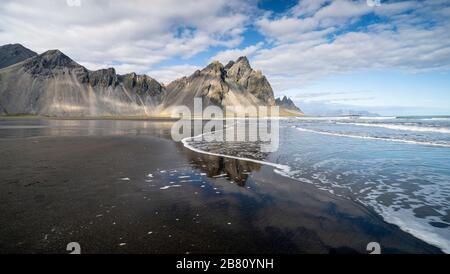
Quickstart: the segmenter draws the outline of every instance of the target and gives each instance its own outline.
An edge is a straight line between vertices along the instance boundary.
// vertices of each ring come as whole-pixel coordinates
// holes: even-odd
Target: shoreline
[[[176,121],[181,119],[192,120],[198,119],[200,118],[204,120],[214,120],[207,118],[200,117],[182,118],[178,117],[174,117],[170,115],[159,115],[137,116],[51,116],[31,115],[25,114],[23,115],[0,115],[0,120],[8,120],[27,119],[40,120],[38,119],[49,120],[117,120],[156,121]],[[272,118],[271,116],[267,117],[253,116],[243,116],[237,115],[236,118],[233,114],[228,116],[225,116],[221,119],[240,118],[248,118],[252,119],[257,118]],[[274,118],[284,118],[305,117],[309,117],[304,115],[292,115],[294,114],[285,115],[280,115],[272,117]]]
[[[277,174],[272,167],[251,162],[197,153],[159,133],[168,126],[152,122],[150,130],[139,135],[61,136],[34,137],[33,141],[23,138],[0,138],[0,149],[4,155],[4,164],[0,168],[1,182],[0,187],[1,215],[0,239],[1,253],[64,253],[66,244],[74,240],[79,241],[85,253],[96,253],[205,254],[240,254],[251,253],[274,254],[323,253],[366,253],[366,244],[373,241],[381,242],[383,253],[441,253],[440,250],[386,222],[367,208],[353,201],[341,198],[317,188]]]
[[[268,166],[273,168],[273,172],[279,175],[289,179],[297,182],[302,183],[302,182],[292,177],[288,174],[291,169],[290,166],[264,161],[247,158],[209,152],[200,150],[195,148],[188,143],[188,140],[190,140],[198,138],[206,134],[199,134],[201,135],[186,138],[181,141],[183,143],[184,147],[194,152],[201,154],[214,156],[221,157],[255,163]],[[369,206],[357,201],[347,198],[335,194],[330,192],[330,194],[341,198],[347,199],[352,202],[359,206],[364,208],[379,218],[379,219],[387,224],[392,225],[416,238],[421,240],[435,247],[440,249],[444,253],[446,253],[445,248],[436,243],[438,242],[432,239],[426,240],[427,236],[423,236],[421,237],[412,232],[411,233],[411,229],[403,227],[392,221],[389,223],[388,219],[393,217],[384,216]],[[324,190],[328,192],[330,191]]]

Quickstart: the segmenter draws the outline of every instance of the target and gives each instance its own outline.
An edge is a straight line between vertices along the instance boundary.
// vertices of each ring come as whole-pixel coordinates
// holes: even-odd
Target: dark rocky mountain
[[[6,45],[0,46],[0,69],[4,68],[17,63],[25,60],[29,58],[33,57],[37,55],[38,54],[26,48],[19,44],[10,44]]]
[[[302,110],[296,106],[294,102],[289,98],[285,96],[282,99],[278,98],[275,100],[276,105],[280,107],[282,111],[287,112],[294,115],[303,114]]]
[[[175,106],[183,105],[193,108],[194,98],[202,98],[203,106],[215,105],[223,108],[229,106],[272,106],[276,104],[271,86],[265,76],[259,71],[253,70],[246,57],[241,57],[235,61],[231,61],[225,66],[218,62],[213,62],[205,68],[197,71],[190,76],[175,80],[166,87],[149,76],[132,73],[124,75],[117,74],[113,68],[91,71],[76,62],[58,50],[50,50],[40,55],[34,55],[30,58],[18,58],[19,62],[0,69],[0,114],[16,115],[21,114],[28,114],[54,116],[141,116],[158,115],[165,116],[170,115]],[[33,53],[26,49],[22,52]],[[289,110],[289,115],[293,114],[293,110]]]

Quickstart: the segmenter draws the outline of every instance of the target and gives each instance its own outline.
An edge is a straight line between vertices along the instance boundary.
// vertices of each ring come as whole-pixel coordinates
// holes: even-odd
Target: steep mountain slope
[[[0,112],[7,114],[34,114],[56,116],[91,116],[148,115],[155,114],[162,100],[165,88],[155,80],[147,76],[142,76],[134,74],[118,75],[113,68],[96,71],[90,71],[75,62],[58,50],[51,50],[27,60],[0,70]]]
[[[225,66],[218,62],[213,62],[205,68],[197,71],[189,77],[184,77],[174,81],[167,86],[167,95],[163,103],[164,107],[167,112],[174,106],[181,105],[185,105],[193,108],[194,97],[201,97],[203,102],[203,107],[211,105],[216,105],[220,107],[233,106],[273,106],[275,103],[273,92],[271,87],[264,75],[260,72],[252,69],[246,57],[241,57],[235,62],[231,62]]]
[[[10,44],[6,45],[0,46],[0,69],[4,68],[9,66],[20,62],[37,55],[38,54],[26,48],[19,44]]]

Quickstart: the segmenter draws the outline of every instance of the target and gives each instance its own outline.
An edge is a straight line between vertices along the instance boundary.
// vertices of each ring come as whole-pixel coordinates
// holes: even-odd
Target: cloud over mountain
[[[450,72],[450,2],[446,0],[427,0],[381,1],[381,6],[370,7],[365,0],[300,0],[296,3],[250,0],[246,1],[234,0],[157,0],[153,1],[135,0],[126,1],[80,0],[81,6],[69,6],[65,0],[22,1],[3,0],[0,6],[0,44],[20,43],[41,53],[50,48],[57,48],[71,56],[74,60],[92,70],[113,66],[121,74],[134,72],[151,74],[167,83],[191,71],[205,66],[213,60],[224,62],[244,55],[248,56],[254,68],[263,72],[271,83],[277,95],[287,94],[294,89],[298,92],[329,77],[362,72],[399,71],[410,75],[411,82],[416,74]],[[417,93],[421,92],[404,81],[403,90],[410,89]],[[440,102],[446,99],[436,92]],[[362,86],[367,90],[373,87]]]

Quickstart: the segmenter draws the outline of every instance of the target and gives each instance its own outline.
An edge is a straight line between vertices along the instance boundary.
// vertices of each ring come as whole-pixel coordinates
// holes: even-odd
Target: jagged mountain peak
[[[49,50],[26,61],[24,65],[25,70],[29,72],[34,75],[43,75],[41,76],[52,75],[63,70],[74,70],[72,69],[86,70],[86,69],[74,61],[62,52],[58,50]]]
[[[279,104],[293,104],[293,102],[289,97],[285,96],[281,97],[283,98],[280,97],[276,98],[276,103]]]
[[[221,63],[217,61],[211,63],[203,69],[196,72],[187,78],[181,78],[170,83],[167,87],[167,97],[165,101],[165,106],[186,105],[190,105],[195,98],[202,97],[204,105],[213,104],[221,107],[230,106],[254,106],[258,105],[271,106],[275,104],[272,88],[262,73],[252,69],[248,60],[246,57],[240,57],[235,61],[231,61],[225,66]]]
[[[240,56],[236,61],[228,63],[230,65],[227,70],[229,73],[233,73],[233,71],[248,72],[254,71],[253,70],[246,56]]]
[[[218,61],[214,61],[211,63],[206,67],[202,70],[200,72],[201,74],[206,75],[212,77],[218,77],[223,78],[226,72],[225,71],[223,64]]]
[[[54,49],[56,50],[49,50],[38,56],[40,58],[37,58],[46,62],[45,64],[47,64],[57,66],[69,66],[78,65],[78,64],[62,52],[60,50]]]
[[[230,62],[226,67],[227,75],[232,78],[233,78],[237,81],[239,81],[243,78],[247,78],[254,72],[255,72],[250,65],[248,59],[244,56],[238,58],[235,62]]]
[[[216,71],[218,70],[222,70],[224,68],[223,64],[219,61],[216,60],[212,62],[201,71],[216,70]]]
[[[227,70],[232,67],[235,63],[234,61],[229,61],[225,67],[223,68],[226,70]]]
[[[119,78],[123,83],[126,88],[136,90],[138,94],[142,95],[143,94],[149,94],[153,96],[159,95],[165,91],[165,87],[153,78],[147,75],[139,75],[133,72],[125,75],[120,76]]]
[[[239,57],[235,63],[236,64],[240,64],[238,65],[245,66],[251,68],[248,58],[246,56],[243,56]]]
[[[147,75],[143,74],[138,74],[134,72],[131,73],[123,75],[123,77],[126,77],[138,80],[152,81],[156,81],[155,79]]]
[[[277,98],[275,101],[276,105],[283,109],[281,110],[284,111],[292,112],[295,114],[299,113],[299,114],[303,113],[300,108],[298,108],[292,100],[292,99],[286,96],[283,96],[283,98]]]

